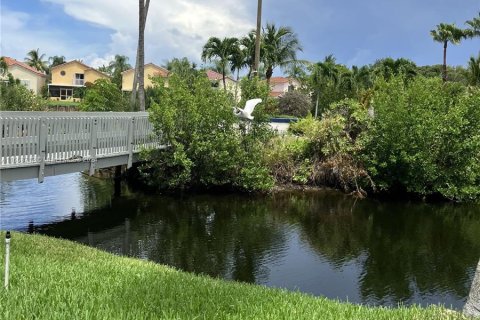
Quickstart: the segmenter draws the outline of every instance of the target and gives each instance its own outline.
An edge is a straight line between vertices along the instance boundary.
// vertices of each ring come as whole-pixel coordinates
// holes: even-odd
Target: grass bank
[[[0,289],[0,318],[5,319],[199,319],[460,319],[460,315],[438,307],[421,308],[415,307],[403,308],[370,308],[313,297],[303,294],[226,281],[185,273],[160,265],[145,261],[117,256],[71,242],[42,236],[13,233],[11,248],[11,290]],[[0,233],[1,244],[0,249],[2,268],[4,263],[4,233]]]

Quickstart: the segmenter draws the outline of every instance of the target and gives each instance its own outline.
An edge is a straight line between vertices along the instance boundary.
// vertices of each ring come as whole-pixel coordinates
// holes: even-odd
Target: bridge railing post
[[[128,146],[128,157],[127,168],[131,168],[132,167],[133,159],[133,147],[134,141],[135,121],[135,117],[132,117],[131,121],[129,122],[128,133],[127,148]]]
[[[41,183],[44,181],[45,170],[46,150],[47,135],[48,131],[47,122],[46,118],[40,116],[39,121],[40,128],[39,135],[39,144],[38,142],[39,148],[39,165],[38,178],[38,182]]]
[[[91,121],[90,143],[90,163],[89,174],[90,176],[94,174],[97,158],[97,145],[98,145],[97,141],[98,123],[98,119],[96,118],[92,118]]]

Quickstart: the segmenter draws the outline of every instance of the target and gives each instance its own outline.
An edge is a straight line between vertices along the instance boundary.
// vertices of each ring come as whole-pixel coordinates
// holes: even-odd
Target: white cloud
[[[227,0],[222,2],[215,0],[189,0],[163,1],[151,0],[147,21],[145,40],[146,62],[160,63],[173,57],[181,57],[186,56],[192,60],[199,61],[202,47],[210,36],[224,37],[229,36],[242,36],[254,27],[255,12],[248,12],[246,5],[240,1]],[[82,21],[111,30],[110,43],[106,44],[103,52],[95,52],[82,58],[87,63],[98,64],[116,54],[122,54],[130,57],[130,62],[134,61],[137,43],[138,25],[138,2],[131,0],[127,1],[109,0],[42,0],[46,2],[54,3],[63,7],[65,13],[77,20]]]

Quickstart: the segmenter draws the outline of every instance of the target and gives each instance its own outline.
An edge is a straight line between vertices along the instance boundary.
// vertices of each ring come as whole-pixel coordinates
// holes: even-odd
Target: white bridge
[[[45,176],[51,176],[88,170],[90,175],[97,169],[126,164],[128,168],[139,159],[138,154],[143,149],[164,147],[160,137],[154,133],[152,124],[148,121],[148,113],[141,112],[0,112],[0,181],[6,181],[35,178],[42,183]]]

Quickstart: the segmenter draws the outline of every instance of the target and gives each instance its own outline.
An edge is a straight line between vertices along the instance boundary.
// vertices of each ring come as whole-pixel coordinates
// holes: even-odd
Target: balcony
[[[84,81],[85,83],[84,79],[74,79],[73,81],[73,85],[76,86],[84,86]]]

